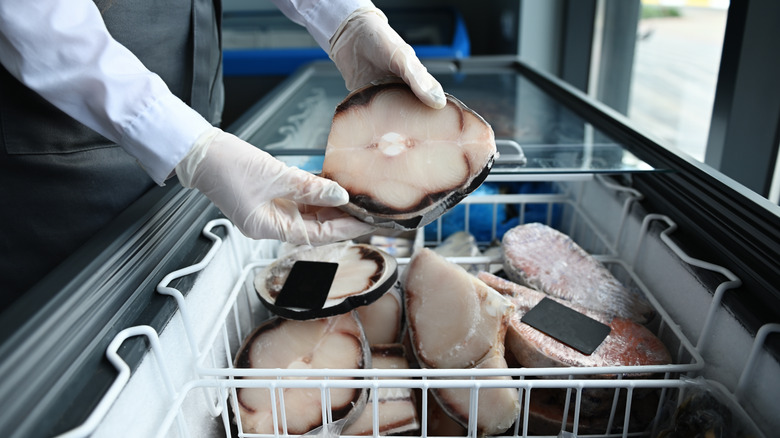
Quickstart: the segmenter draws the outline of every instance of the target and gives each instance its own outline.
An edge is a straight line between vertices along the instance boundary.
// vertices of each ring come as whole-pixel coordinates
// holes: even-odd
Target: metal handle
[[[85,422],[75,428],[60,435],[59,438],[66,438],[85,437],[91,435],[97,428],[129,380],[131,373],[130,367],[118,353],[118,350],[126,339],[136,336],[146,336],[151,345],[151,349],[158,358],[162,358],[162,350],[156,330],[149,326],[133,326],[119,332],[108,346],[106,353],[107,358],[118,372],[117,377]],[[174,388],[168,372],[162,360],[157,360],[158,366],[167,392],[173,401]]]
[[[510,153],[503,153],[498,156],[498,161],[502,162],[506,162],[517,163],[523,165],[527,163],[527,159],[520,144],[513,140],[509,139],[496,139],[495,142],[497,147],[503,147],[515,150]]]

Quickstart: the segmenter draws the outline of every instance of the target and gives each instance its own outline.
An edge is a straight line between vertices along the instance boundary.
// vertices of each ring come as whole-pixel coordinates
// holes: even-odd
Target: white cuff
[[[298,24],[303,25],[325,52],[329,53],[331,39],[344,21],[357,9],[375,7],[370,0],[344,0],[334,1],[312,0],[271,0],[275,5],[290,19]]]
[[[123,137],[120,142],[128,153],[133,156],[157,184],[163,185],[165,180],[171,175],[175,167],[188,153],[199,136],[208,129],[212,127],[210,123],[198,113],[172,94],[164,94],[154,101],[125,128]]]

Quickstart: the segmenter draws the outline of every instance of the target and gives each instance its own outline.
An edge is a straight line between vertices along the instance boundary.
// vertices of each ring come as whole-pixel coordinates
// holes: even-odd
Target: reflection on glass
[[[490,72],[466,73],[434,73],[446,91],[455,96],[483,117],[493,128],[504,158],[499,157],[493,168],[493,173],[524,172],[624,172],[653,170],[648,165],[635,157],[621,146],[525,78],[512,70]],[[317,172],[321,166],[334,109],[348,95],[342,80],[335,70],[322,69],[298,82],[296,86],[259,115],[263,120],[249,136],[250,142],[278,156],[289,164]],[[515,143],[521,145],[522,155],[513,147]]]

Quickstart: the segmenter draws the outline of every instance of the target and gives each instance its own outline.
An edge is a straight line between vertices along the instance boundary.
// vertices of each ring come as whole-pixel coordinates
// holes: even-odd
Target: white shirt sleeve
[[[338,29],[340,25],[351,13],[360,8],[369,8],[374,6],[371,0],[347,0],[335,1],[313,0],[271,0],[279,10],[291,20],[300,25],[304,26],[324,51],[329,54],[330,46],[329,40]]]
[[[120,145],[137,160],[155,182],[161,185],[190,149],[198,136],[211,126],[204,118],[171,93],[160,77],[150,71],[127,49],[111,37],[95,4],[89,0],[1,0],[0,5],[0,62],[14,76],[65,113]]]

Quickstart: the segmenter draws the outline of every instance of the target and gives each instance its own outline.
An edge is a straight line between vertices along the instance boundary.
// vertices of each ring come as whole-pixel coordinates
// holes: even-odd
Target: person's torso
[[[112,36],[136,55],[149,70],[159,75],[173,93],[214,124],[219,124],[223,103],[220,30],[221,0],[97,0],[96,3]],[[65,114],[14,78],[9,72],[0,66],[0,139],[7,155],[63,153],[113,146],[108,140]]]
[[[50,270],[147,191],[156,185],[133,158],[117,145],[62,112],[16,79],[0,65],[0,200],[4,213],[0,217],[0,310],[6,307]],[[149,69],[161,77],[172,92],[214,124],[219,122],[223,102],[221,74],[220,23],[221,6],[219,0],[97,0],[97,4],[112,35],[135,54]]]

